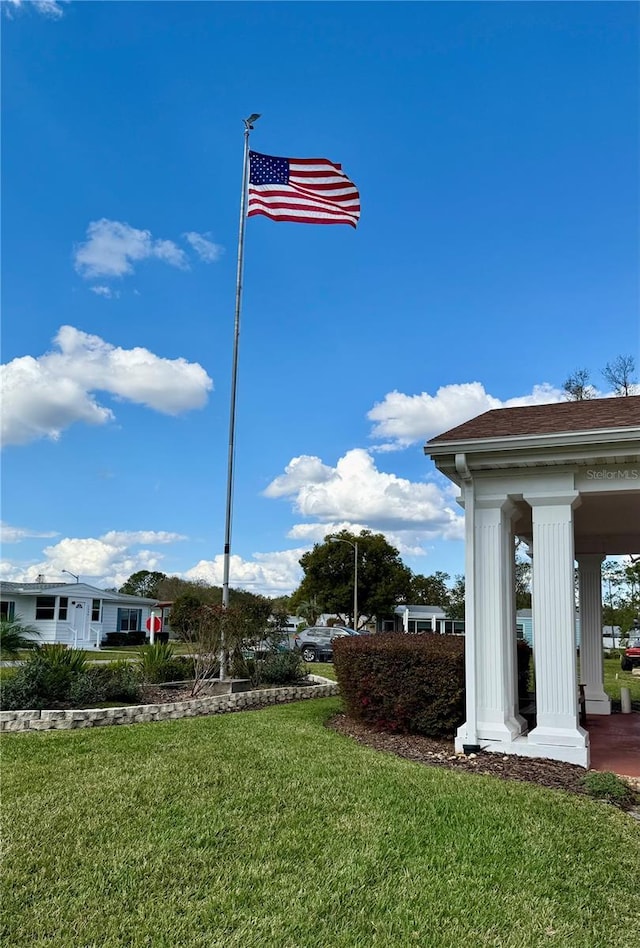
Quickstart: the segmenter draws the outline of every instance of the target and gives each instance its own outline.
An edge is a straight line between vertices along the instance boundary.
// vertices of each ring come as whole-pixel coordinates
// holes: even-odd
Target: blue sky
[[[298,556],[327,533],[344,526],[384,531],[415,572],[463,572],[462,510],[422,450],[425,440],[491,407],[558,400],[567,374],[584,366],[603,395],[608,392],[600,370],[620,353],[640,358],[638,271],[638,6],[628,3],[397,3],[2,2],[3,169],[3,577],[11,580],[64,579],[63,568],[96,585],[118,585],[137,568],[221,581],[243,117],[261,112],[251,139],[255,151],[291,157],[325,157],[341,163],[361,192],[360,227],[303,225],[251,218],[247,230],[239,376],[231,584],[272,595],[293,590],[300,579]]]

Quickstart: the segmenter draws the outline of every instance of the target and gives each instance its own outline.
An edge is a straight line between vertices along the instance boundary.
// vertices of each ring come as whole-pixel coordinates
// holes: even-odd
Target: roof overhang
[[[438,469],[460,487],[467,472],[516,469],[521,468],[640,463],[640,426],[621,428],[597,429],[584,431],[529,435],[516,435],[506,438],[481,438],[439,442],[437,438],[424,445],[424,451],[435,463]]]

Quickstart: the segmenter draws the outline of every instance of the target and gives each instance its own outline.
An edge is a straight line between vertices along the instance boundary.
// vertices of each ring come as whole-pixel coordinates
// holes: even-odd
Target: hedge
[[[333,642],[334,666],[347,714],[354,718],[384,730],[436,737],[450,737],[464,720],[464,638],[446,635],[389,633],[365,636],[339,638]]]

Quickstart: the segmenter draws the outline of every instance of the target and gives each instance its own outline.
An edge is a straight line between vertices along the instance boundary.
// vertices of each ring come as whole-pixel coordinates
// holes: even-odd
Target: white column
[[[517,681],[515,673],[514,580],[514,553],[512,519],[516,511],[515,505],[506,497],[476,499],[474,540],[476,661],[477,686],[476,705],[478,738],[483,747],[486,741],[510,743],[522,733],[524,722],[517,712]]]
[[[573,507],[579,503],[579,493],[574,491],[561,495],[525,495],[525,500],[532,506],[533,540],[535,552],[535,578],[532,597],[537,726],[528,736],[528,743],[534,752],[538,748],[542,757],[551,757],[589,766],[588,735],[578,724],[578,692],[575,629]]]
[[[601,554],[582,554],[577,557],[579,582],[580,628],[580,677],[585,686],[586,710],[588,714],[602,714],[606,715],[611,713],[611,701],[603,689],[604,675],[602,638],[602,590],[601,565],[605,557]]]

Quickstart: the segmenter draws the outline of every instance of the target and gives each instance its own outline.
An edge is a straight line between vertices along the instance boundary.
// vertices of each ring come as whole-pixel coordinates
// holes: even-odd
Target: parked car
[[[621,658],[621,668],[625,671],[629,671],[636,667],[640,667],[640,637],[631,642],[628,648],[626,648]]]
[[[310,663],[318,661],[323,662],[329,662],[333,660],[333,652],[332,643],[335,638],[359,634],[353,630],[342,627],[328,627],[316,626],[303,630],[294,637],[294,648],[300,652],[304,661]]]

